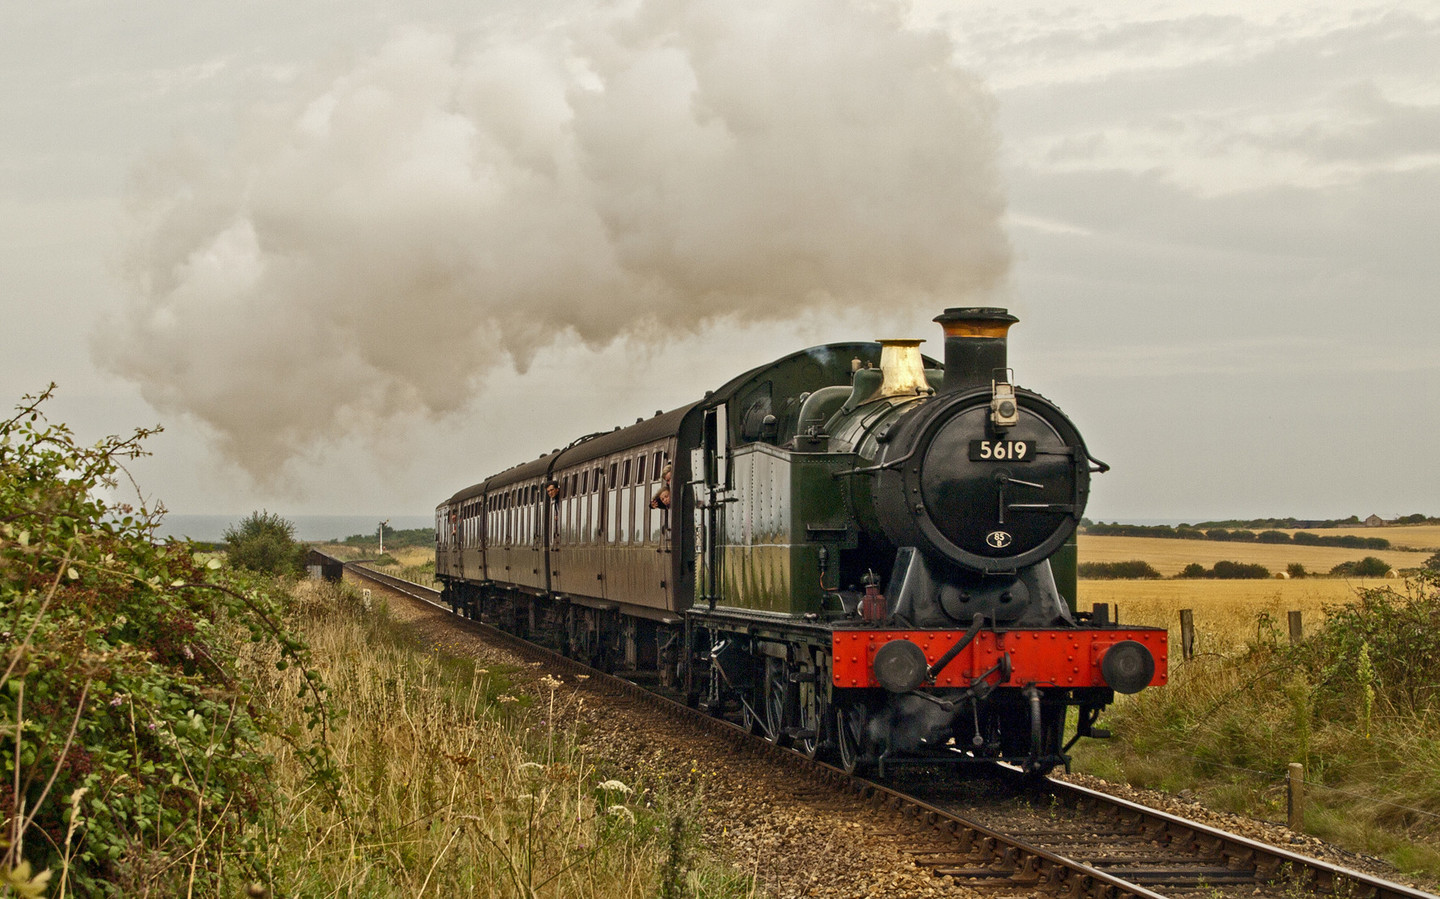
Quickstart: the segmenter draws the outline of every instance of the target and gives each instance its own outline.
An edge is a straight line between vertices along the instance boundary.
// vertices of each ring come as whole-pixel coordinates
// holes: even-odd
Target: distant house
[[[1379,515],[1372,514],[1365,519],[1363,523],[1366,527],[1378,527],[1385,526],[1387,522],[1378,516]]]

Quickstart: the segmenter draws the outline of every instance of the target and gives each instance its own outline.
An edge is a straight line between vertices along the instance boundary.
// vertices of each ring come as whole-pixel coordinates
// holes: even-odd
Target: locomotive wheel
[[[799,727],[808,735],[798,738],[798,748],[808,759],[819,760],[829,754],[829,735],[832,730],[830,710],[817,685],[801,683],[799,693]]]
[[[754,705],[758,701],[756,696],[752,691],[741,704],[741,720],[742,726],[748,733],[761,735],[765,733],[763,717],[763,712],[754,709]]]
[[[766,667],[764,713],[764,735],[768,741],[780,746],[788,745],[791,739],[786,730],[791,726],[794,717],[791,711],[792,704],[790,700],[791,692],[785,665],[778,659],[768,659]]]
[[[868,768],[871,760],[867,757],[865,732],[868,714],[864,706],[859,704],[837,706],[835,715],[836,733],[835,740],[841,768],[848,774],[863,774]]]

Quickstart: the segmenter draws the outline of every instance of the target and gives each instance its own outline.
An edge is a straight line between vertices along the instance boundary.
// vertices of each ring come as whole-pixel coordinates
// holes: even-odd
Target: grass
[[[1397,569],[1422,567],[1431,553],[1423,551],[1350,549],[1346,548],[1219,541],[1129,537],[1100,537],[1081,535],[1079,539],[1079,559],[1083,562],[1114,562],[1140,559],[1149,563],[1163,575],[1171,578],[1190,563],[1197,562],[1209,568],[1217,561],[1226,560],[1264,565],[1273,572],[1283,572],[1290,563],[1300,563],[1311,573],[1328,573],[1335,565],[1348,561],[1357,561],[1367,556],[1377,556]],[[1395,537],[1382,532],[1387,529],[1359,529],[1372,531],[1367,536],[1386,536],[1393,541]]]
[[[701,796],[669,796],[661,783],[620,782],[607,759],[586,755],[575,713],[585,697],[556,678],[543,679],[539,698],[516,691],[505,673],[438,651],[424,651],[378,606],[361,616],[355,591],[308,582],[299,588],[307,614],[305,632],[339,715],[329,735],[339,775],[340,805],[330,801],[293,751],[306,718],[296,673],[270,670],[270,683],[259,685],[295,737],[273,745],[280,801],[254,835],[265,846],[266,884],[272,895],[341,896],[649,897],[658,895],[745,896],[753,890],[752,882],[700,854],[695,824]]]
[[[1440,702],[1440,580],[1432,579],[1359,589],[1342,581],[1182,582],[1085,582],[1081,595],[1093,602],[1102,591],[1122,592],[1123,621],[1170,625],[1183,606],[1195,609],[1198,655],[1187,662],[1172,654],[1169,686],[1118,699],[1100,723],[1116,733],[1112,741],[1084,741],[1076,747],[1075,770],[1172,792],[1191,791],[1208,806],[1280,823],[1286,821],[1285,771],[1291,761],[1305,764],[1307,787],[1305,831],[1358,852],[1384,857],[1406,872],[1440,879]],[[1290,646],[1283,612],[1297,607],[1306,612],[1306,641]],[[1349,595],[1332,595],[1341,586]]]

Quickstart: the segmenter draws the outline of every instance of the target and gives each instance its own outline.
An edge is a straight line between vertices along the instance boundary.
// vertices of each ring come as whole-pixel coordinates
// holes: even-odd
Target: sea
[[[363,534],[376,535],[381,521],[387,521],[390,528],[396,530],[434,527],[434,515],[408,515],[386,514],[360,515],[302,515],[288,516],[281,512],[282,516],[295,525],[297,539],[304,541],[338,541],[353,535]],[[248,516],[249,512],[231,515],[215,514],[166,514],[158,531],[158,536],[184,538],[204,542],[220,542],[226,529]]]

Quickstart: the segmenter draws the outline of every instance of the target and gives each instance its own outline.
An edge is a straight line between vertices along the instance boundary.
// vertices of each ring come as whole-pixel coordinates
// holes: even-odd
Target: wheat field
[[[1307,530],[1312,533],[1324,536],[1335,535],[1350,535],[1364,537],[1382,537],[1389,540],[1394,547],[1421,550],[1432,553],[1440,549],[1440,525],[1414,525],[1412,526],[1393,526],[1373,528],[1361,526],[1345,528],[1305,529],[1282,528],[1278,529],[1293,535],[1298,530]]]
[[[1376,555],[1397,569],[1422,567],[1430,553],[1423,551],[1354,549],[1337,547],[1272,544],[1138,537],[1095,537],[1081,534],[1079,538],[1079,558],[1081,562],[1113,562],[1139,559],[1147,562],[1164,576],[1175,576],[1189,563],[1199,563],[1208,568],[1222,560],[1262,564],[1274,572],[1283,572],[1290,563],[1301,563],[1308,572],[1325,574],[1339,563]],[[1393,542],[1397,539],[1386,531],[1421,529],[1371,529],[1365,536],[1384,536]]]
[[[1110,603],[1122,624],[1167,627],[1174,645],[1179,646],[1179,610],[1188,608],[1194,612],[1198,651],[1219,651],[1237,646],[1256,634],[1262,614],[1267,616],[1284,630],[1289,610],[1300,610],[1307,628],[1323,620],[1324,608],[1351,601],[1359,587],[1394,586],[1398,582],[1388,579],[1360,579],[1320,578],[1292,580],[1080,580],[1078,606],[1084,610],[1096,603]]]

